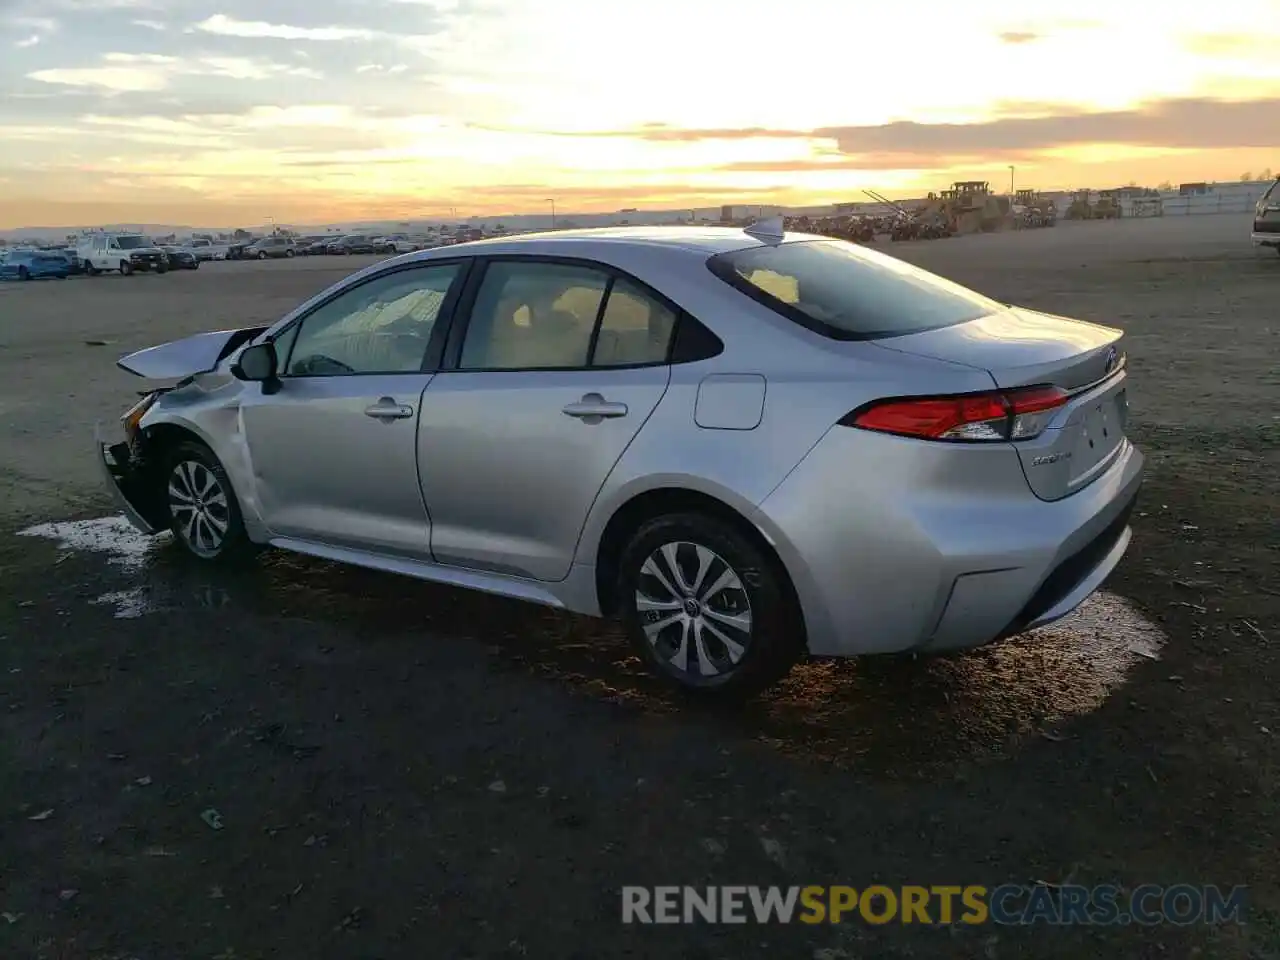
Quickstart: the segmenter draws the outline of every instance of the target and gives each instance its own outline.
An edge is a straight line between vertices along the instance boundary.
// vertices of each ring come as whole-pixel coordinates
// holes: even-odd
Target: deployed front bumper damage
[[[94,438],[98,463],[115,502],[132,525],[144,534],[151,535],[158,533],[161,529],[148,518],[143,483],[144,478],[128,443],[123,440],[113,443],[105,435],[99,424],[95,429]]]

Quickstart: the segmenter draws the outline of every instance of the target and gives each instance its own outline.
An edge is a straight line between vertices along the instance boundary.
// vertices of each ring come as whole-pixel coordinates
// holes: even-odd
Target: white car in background
[[[414,252],[423,248],[421,242],[416,239],[403,234],[394,234],[375,238],[372,242],[376,251],[380,253],[397,254]]]
[[[183,245],[186,249],[190,249],[199,261],[226,260],[229,244],[219,244],[207,239],[193,239]]]

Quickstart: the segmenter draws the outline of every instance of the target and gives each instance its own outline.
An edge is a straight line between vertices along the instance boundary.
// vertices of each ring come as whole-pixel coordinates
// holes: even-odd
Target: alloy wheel
[[[223,483],[207,465],[197,460],[186,460],[177,464],[171,472],[167,492],[169,509],[174,521],[174,529],[191,551],[202,558],[212,558],[221,551],[230,526],[231,516],[228,495]]]
[[[634,602],[644,635],[657,658],[676,672],[686,674],[694,681],[719,678],[735,670],[750,647],[752,636],[752,612],[749,598],[739,575],[727,561],[706,546],[688,542],[670,542],[653,551],[641,567]]]

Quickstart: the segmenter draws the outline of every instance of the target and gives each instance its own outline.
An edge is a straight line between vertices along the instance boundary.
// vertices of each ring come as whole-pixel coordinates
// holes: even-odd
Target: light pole
[[[556,222],[555,203],[555,198],[547,198],[546,201],[550,204],[551,218],[551,229],[555,229]]]
[[[1015,180],[1014,182],[1015,169],[1015,165],[1009,165],[1010,177],[1010,195],[1012,198],[1015,194]]]

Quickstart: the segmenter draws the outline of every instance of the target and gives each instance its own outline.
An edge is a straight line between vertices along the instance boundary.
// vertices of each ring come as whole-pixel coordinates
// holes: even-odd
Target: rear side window
[[[715,275],[783,315],[830,338],[845,340],[879,339],[910,334],[966,322],[1002,309],[1000,304],[959,285],[894,258],[842,241],[798,241],[771,246],[765,245],[717,255],[708,262]]]

